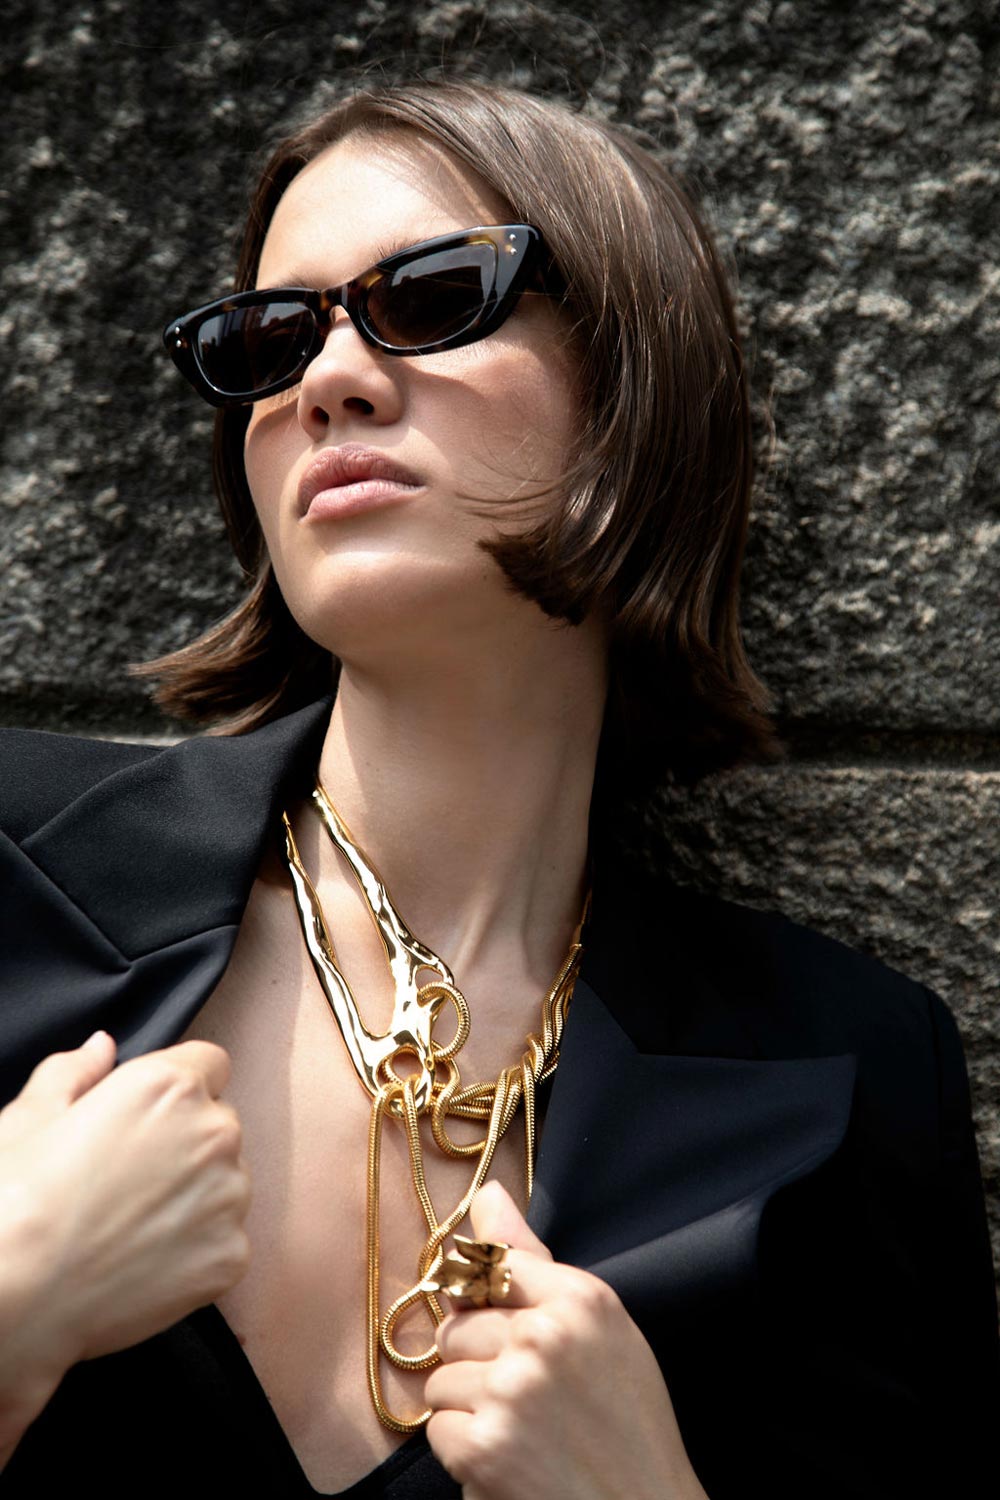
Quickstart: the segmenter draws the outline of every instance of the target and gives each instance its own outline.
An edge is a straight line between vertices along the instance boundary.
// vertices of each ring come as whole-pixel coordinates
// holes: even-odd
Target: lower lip
[[[423,486],[380,478],[373,478],[319,491],[312,499],[304,516],[310,521],[340,519],[404,501],[417,494]]]

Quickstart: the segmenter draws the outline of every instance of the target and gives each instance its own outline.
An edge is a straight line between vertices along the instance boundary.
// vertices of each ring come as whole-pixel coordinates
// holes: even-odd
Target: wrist
[[[65,1373],[78,1357],[72,1346],[71,1330],[60,1294],[60,1253],[57,1226],[36,1183],[8,1179],[0,1183],[0,1412],[0,1455],[9,1443],[14,1443],[51,1397]]]

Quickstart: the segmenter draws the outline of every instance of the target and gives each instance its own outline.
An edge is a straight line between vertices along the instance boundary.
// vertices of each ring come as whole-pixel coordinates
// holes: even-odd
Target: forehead
[[[479,176],[445,150],[411,131],[373,136],[354,135],[327,148],[294,178],[277,205],[263,245],[257,281],[260,286],[281,284],[337,285],[396,249],[438,235],[484,223],[503,222],[511,216],[508,205]]]

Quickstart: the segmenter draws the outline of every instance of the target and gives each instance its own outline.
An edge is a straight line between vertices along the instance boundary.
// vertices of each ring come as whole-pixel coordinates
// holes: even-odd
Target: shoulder
[[[682,938],[694,962],[699,962],[719,987],[741,994],[762,1035],[782,1036],[790,1047],[805,1046],[814,1038],[835,1046],[849,1043],[858,1033],[869,1035],[876,1031],[894,1035],[914,1025],[925,1026],[931,1012],[938,1014],[946,1008],[923,984],[861,948],[797,922],[777,911],[751,908],[692,891],[676,891],[660,896],[670,903],[675,931]]]
[[[594,884],[594,939],[587,978],[640,1052],[699,1058],[762,1061],[776,1123],[760,1159],[838,1112],[846,1062],[850,1068],[843,1133],[826,1136],[831,1149],[810,1158],[810,1171],[767,1204],[767,1234],[759,1240],[774,1308],[783,1311],[788,1366],[806,1369],[805,1392],[834,1369],[843,1393],[857,1387],[858,1370],[885,1371],[884,1390],[925,1399],[930,1433],[953,1431],[978,1451],[990,1429],[986,1411],[998,1388],[996,1321],[990,1251],[963,1051],[957,1027],[946,1005],[928,987],[859,949],[771,911],[760,911],[618,868]],[[820,1369],[798,1340],[802,1310],[818,1285],[824,1288],[826,1328]],[[754,1143],[742,1094],[731,1114],[737,1123],[726,1151],[734,1165],[747,1160]],[[673,1139],[682,1125],[680,1097],[674,1088],[662,1098]],[[913,1307],[921,1308],[919,1339],[912,1341]],[[847,1349],[847,1364],[837,1366],[836,1348]],[[658,1120],[656,1109],[631,1118]]]
[[[243,734],[207,733],[161,743],[135,744],[25,730],[0,730],[0,831],[14,842],[24,844],[41,830],[75,838],[132,837],[139,828],[170,829],[172,836],[189,831],[198,845],[204,842],[207,818],[213,827],[241,817],[255,823],[269,812],[276,798],[305,783],[314,771],[332,700],[323,699]]]
[[[130,743],[23,729],[0,729],[0,829],[17,843],[25,839],[90,789],[118,773],[160,753],[161,745]]]
[[[607,890],[603,920],[594,922],[595,951],[589,956],[591,981],[642,1050],[768,1059],[855,1055],[861,1091],[907,1113],[936,1104],[943,1086],[966,1093],[964,1062],[957,1027],[945,1003],[926,986],[867,953],[772,911],[758,910],[672,884],[660,878],[616,871],[614,881],[597,885],[594,913]]]

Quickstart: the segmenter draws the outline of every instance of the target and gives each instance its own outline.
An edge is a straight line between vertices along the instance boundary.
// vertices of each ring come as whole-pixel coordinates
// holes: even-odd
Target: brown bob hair
[[[354,133],[418,132],[468,166],[510,205],[511,218],[539,228],[556,269],[579,351],[581,406],[578,446],[543,518],[518,537],[485,544],[511,584],[553,617],[576,623],[598,608],[611,623],[611,685],[599,765],[601,784],[634,789],[672,772],[685,779],[775,750],[765,692],[746,660],[739,629],[738,592],[752,478],[749,396],[732,297],[713,239],[682,186],[631,132],[522,92],[476,81],[424,81],[360,89],[282,140],[267,161],[252,200],[236,277],[237,290],[253,287],[264,237],[278,201],[295,174],[328,146]],[[242,465],[247,407],[217,413],[214,467],[216,488],[229,537],[250,585],[244,602],[192,644],[135,670],[159,678],[156,701],[174,717],[216,724],[216,733],[244,733],[333,690],[337,663],[293,621],[273,576]]]

